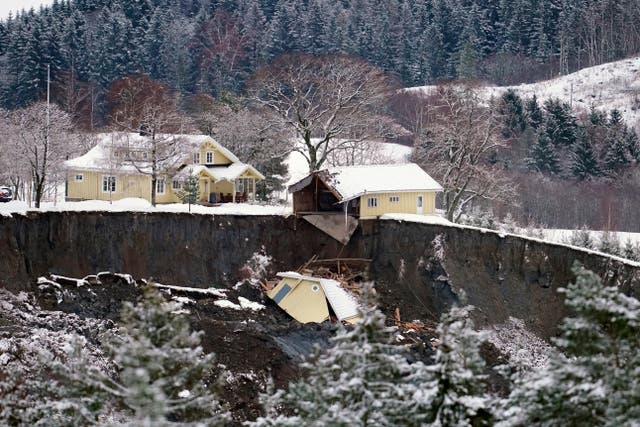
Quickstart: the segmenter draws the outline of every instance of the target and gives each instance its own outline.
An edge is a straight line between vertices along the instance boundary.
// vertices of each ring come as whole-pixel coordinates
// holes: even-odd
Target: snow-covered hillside
[[[583,69],[574,73],[538,83],[504,87],[496,86],[486,86],[479,91],[485,98],[498,97],[508,89],[513,89],[523,97],[529,97],[535,94],[540,101],[550,98],[559,98],[571,104],[575,110],[588,111],[592,107],[608,111],[616,108],[620,110],[628,124],[636,128],[640,127],[640,56]],[[422,86],[408,89],[414,91],[431,91],[435,86]]]

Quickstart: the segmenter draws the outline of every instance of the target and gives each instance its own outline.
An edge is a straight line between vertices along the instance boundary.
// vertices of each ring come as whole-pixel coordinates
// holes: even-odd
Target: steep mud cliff
[[[46,212],[0,218],[0,285],[12,290],[26,290],[37,276],[51,273],[79,277],[101,271],[127,272],[137,278],[152,278],[158,282],[200,287],[229,287],[238,281],[241,268],[254,253],[261,251],[273,257],[272,272],[295,269],[315,254],[322,258],[354,257],[371,259],[370,278],[376,281],[383,307],[389,314],[399,308],[403,320],[434,320],[464,293],[468,302],[477,307],[476,315],[481,325],[499,324],[511,317],[522,318],[530,329],[545,337],[553,335],[558,321],[565,313],[558,289],[572,280],[571,267],[576,260],[603,276],[607,284],[616,284],[637,297],[640,279],[640,269],[622,261],[554,244],[474,229],[388,220],[363,221],[347,246],[342,245],[305,222],[292,217],[272,216],[215,216],[163,213]]]

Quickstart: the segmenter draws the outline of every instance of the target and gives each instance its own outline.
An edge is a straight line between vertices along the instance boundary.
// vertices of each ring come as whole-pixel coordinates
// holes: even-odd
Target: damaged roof
[[[405,164],[332,167],[309,175],[288,188],[291,193],[301,190],[311,183],[313,176],[317,176],[336,196],[341,201],[347,201],[371,193],[385,193],[431,191],[443,191],[442,186],[438,183],[419,166],[413,162]]]

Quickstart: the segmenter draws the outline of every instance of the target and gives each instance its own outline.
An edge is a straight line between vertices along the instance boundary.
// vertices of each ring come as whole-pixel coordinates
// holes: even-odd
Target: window
[[[116,192],[116,177],[114,176],[103,176],[102,179],[102,191],[106,193],[111,193]]]
[[[75,181],[83,181],[83,174],[76,174],[75,177]]]
[[[156,181],[156,194],[164,194],[165,192],[165,179],[163,178],[158,178]]]
[[[142,155],[143,159],[147,159],[147,152],[142,152]]]
[[[200,152],[195,152],[197,153],[194,153],[193,163],[196,164],[200,164]]]
[[[173,180],[172,183],[172,189],[177,190],[181,190],[182,188],[182,182],[179,180]]]
[[[242,179],[237,179],[235,185],[236,183],[236,191],[241,193],[245,191],[244,188],[244,180]]]
[[[389,199],[390,202],[393,203],[398,203],[400,199],[399,196],[391,196]]]
[[[378,206],[378,202],[377,197],[369,197],[367,203],[367,204],[369,208],[373,208]]]
[[[207,151],[206,154],[206,159],[205,164],[213,164],[214,162],[214,153],[211,151]]]

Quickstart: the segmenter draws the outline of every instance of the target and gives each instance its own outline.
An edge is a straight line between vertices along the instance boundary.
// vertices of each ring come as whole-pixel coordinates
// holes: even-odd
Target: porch
[[[251,203],[255,202],[256,187],[255,184],[256,178],[241,178],[230,181],[224,180],[216,181],[209,177],[205,177],[201,176],[199,180],[200,193],[197,202],[205,204],[232,203]]]

